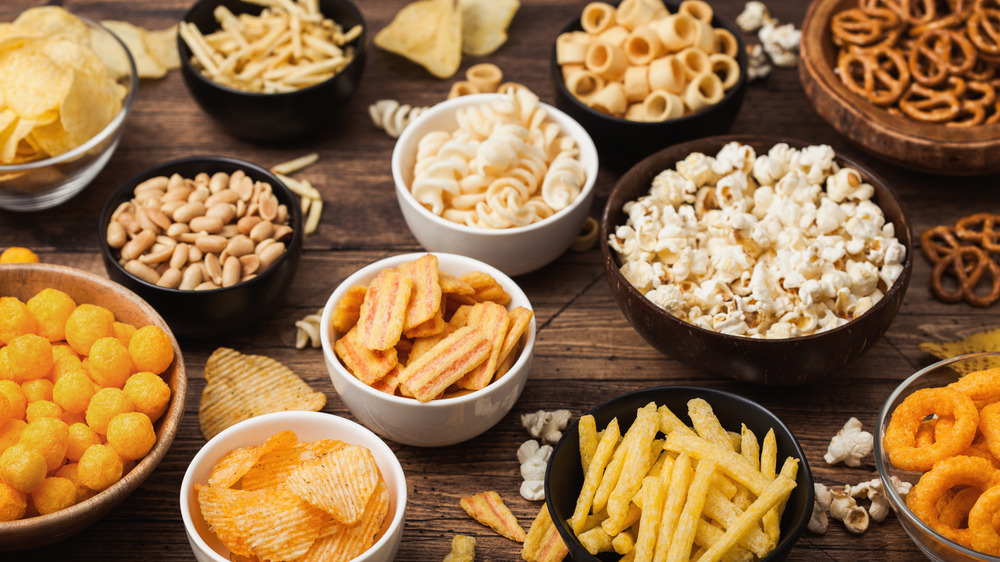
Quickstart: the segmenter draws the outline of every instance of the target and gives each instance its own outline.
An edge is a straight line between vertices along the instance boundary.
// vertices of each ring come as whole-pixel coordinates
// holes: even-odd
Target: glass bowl
[[[891,483],[891,476],[915,485],[922,473],[902,470],[891,464],[887,453],[882,444],[888,424],[894,410],[907,396],[920,389],[945,386],[955,381],[963,374],[981,369],[1000,367],[1000,352],[985,352],[958,356],[937,362],[921,369],[903,381],[890,395],[881,409],[877,423],[875,441],[875,460],[879,476],[898,520],[909,537],[925,556],[931,560],[952,562],[961,561],[991,561],[1000,562],[1000,558],[987,555],[961,545],[943,536],[921,520],[909,509],[904,498],[899,495]]]
[[[100,54],[110,68],[117,68],[125,71],[117,80],[126,90],[119,112],[100,132],[82,144],[64,153],[44,159],[12,165],[0,165],[0,208],[13,211],[36,211],[50,208],[65,202],[79,193],[95,178],[108,162],[118,145],[123,131],[123,125],[133,103],[138,87],[138,78],[135,64],[127,48],[117,36],[96,22],[77,16],[88,28],[92,37],[97,37],[103,47]]]

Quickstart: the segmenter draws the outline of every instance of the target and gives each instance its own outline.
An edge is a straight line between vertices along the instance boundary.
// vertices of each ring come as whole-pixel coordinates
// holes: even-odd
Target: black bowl
[[[668,313],[651,302],[623,276],[616,253],[609,247],[608,238],[617,226],[625,224],[628,217],[623,210],[624,204],[648,193],[653,179],[660,171],[670,168],[693,152],[715,155],[726,143],[735,141],[752,146],[758,155],[765,153],[775,144],[783,142],[797,149],[811,144],[795,140],[747,135],[713,137],[692,141],[664,149],[638,163],[620,178],[608,199],[601,221],[600,243],[605,273],[615,299],[633,328],[651,345],[663,353],[694,368],[718,375],[766,385],[786,386],[806,383],[837,372],[857,358],[875,343],[888,328],[900,307],[910,279],[914,260],[910,229],[904,216],[899,198],[884,180],[867,167],[838,153],[836,162],[856,168],[875,189],[874,201],[882,210],[886,219],[894,225],[896,238],[908,249],[903,271],[881,300],[862,315],[837,328],[816,334],[784,339],[760,339],[725,334],[701,328]]]
[[[739,30],[716,15],[712,21],[713,28],[725,28],[736,38],[738,45],[737,59],[740,69],[740,76],[737,84],[730,89],[719,103],[682,117],[661,122],[638,122],[612,116],[592,108],[580,101],[567,89],[556,56],[556,50],[554,45],[550,59],[551,77],[554,87],[556,106],[580,123],[592,137],[598,150],[602,163],[618,169],[625,169],[654,152],[668,146],[702,137],[721,134],[727,131],[735,120],[741,106],[746,89],[748,64],[745,46]],[[578,16],[559,33],[583,30]],[[679,3],[664,1],[671,13],[676,13]]]
[[[316,85],[287,93],[251,93],[224,86],[210,79],[192,66],[190,49],[179,35],[177,41],[184,80],[192,96],[202,109],[233,135],[254,141],[271,142],[284,141],[323,129],[336,120],[347,101],[355,92],[360,82],[365,64],[368,41],[368,30],[361,13],[350,0],[319,0],[320,11],[347,30],[356,25],[362,25],[362,34],[350,43],[355,49],[355,57],[348,65],[330,79]],[[246,13],[261,13],[263,6],[237,0],[199,0],[184,16],[183,21],[195,24],[202,33],[208,34],[220,28],[212,12],[218,6],[225,6],[235,14]]]
[[[800,461],[796,479],[796,486],[788,499],[780,524],[780,539],[774,550],[761,560],[774,561],[784,559],[803,533],[811,516],[814,499],[813,479],[805,454],[791,430],[774,414],[759,404],[737,395],[708,388],[685,386],[665,386],[640,390],[619,396],[599,405],[587,413],[594,416],[598,431],[604,428],[613,418],[617,418],[622,435],[635,420],[637,410],[650,402],[670,408],[680,419],[690,426],[687,414],[687,402],[694,398],[702,398],[710,404],[723,427],[730,431],[739,431],[743,423],[761,440],[771,428],[775,431],[778,470],[786,457],[797,457]],[[547,467],[544,484],[546,503],[553,521],[575,561],[591,561],[618,560],[618,556],[613,553],[595,556],[588,553],[566,522],[572,516],[584,477],[580,462],[578,419],[565,432],[553,450]]]
[[[298,199],[274,174],[254,164],[233,158],[220,156],[200,156],[180,159],[160,164],[137,174],[126,181],[115,191],[103,209],[98,227],[104,265],[108,276],[139,295],[163,316],[174,333],[182,337],[195,337],[218,336],[250,328],[271,314],[283,300],[294,278],[301,256],[303,241],[303,219]],[[286,243],[286,251],[270,267],[251,279],[226,288],[198,291],[164,288],[140,279],[127,272],[119,263],[116,256],[118,252],[109,246],[106,235],[111,216],[120,204],[133,198],[135,186],[147,179],[162,175],[168,177],[175,173],[187,178],[193,178],[199,173],[231,172],[242,169],[252,180],[270,183],[279,202],[287,206],[289,214],[288,224],[294,229],[291,240]]]

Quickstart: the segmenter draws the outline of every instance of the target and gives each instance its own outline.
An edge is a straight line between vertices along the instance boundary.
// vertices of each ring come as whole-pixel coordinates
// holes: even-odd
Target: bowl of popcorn
[[[913,263],[911,236],[899,199],[884,181],[857,161],[834,153],[832,148],[783,139],[751,136],[720,136],[688,142],[658,152],[631,168],[616,184],[603,213],[600,240],[606,276],[621,310],[639,334],[663,353],[704,372],[767,385],[797,385],[838,372],[872,346],[891,324],[906,292]]]
[[[391,449],[379,437],[352,420],[320,412],[289,411],[260,415],[233,425],[211,439],[191,460],[180,486],[180,510],[190,546],[198,562],[225,562],[237,556],[254,557],[263,560],[351,560],[359,562],[391,562],[396,556],[405,524],[407,489],[403,469]]]
[[[186,393],[185,363],[170,329],[154,309],[129,290],[102,277],[73,268],[49,264],[0,264],[0,422],[0,504],[0,551],[27,550],[56,542],[78,533],[106,515],[150,477],[171,446],[183,416]]]
[[[298,199],[275,174],[249,162],[223,156],[197,156],[162,163],[136,174],[121,185],[106,203],[98,226],[103,260],[108,276],[139,294],[160,313],[180,337],[215,336],[250,327],[273,312],[284,298],[297,270],[302,248],[303,220]]]
[[[708,135],[725,133],[735,119],[743,100],[747,82],[747,56],[740,35],[731,24],[718,18],[709,4],[700,0],[686,0],[680,3],[639,0],[625,0],[616,6],[601,2],[590,3],[559,34],[553,47],[550,64],[557,106],[579,122],[594,138],[603,162],[624,169],[663,147]]]
[[[534,352],[535,326],[531,304],[521,289],[502,272],[482,262],[464,256],[442,253],[396,255],[367,265],[345,279],[334,291],[324,308],[320,325],[323,356],[334,386],[346,406],[361,423],[382,436],[403,444],[427,447],[445,446],[467,441],[489,430],[510,411],[526,384]]]
[[[265,5],[239,0],[200,0],[193,5],[179,24],[177,42],[184,81],[191,95],[205,113],[233,135],[254,141],[278,142],[333,128],[348,99],[352,97],[361,80],[367,51],[368,33],[362,14],[350,0],[296,0]]]
[[[767,561],[785,559],[805,530],[813,510],[814,485],[805,454],[791,430],[772,411],[743,397],[714,389],[684,386],[646,388],[612,398],[584,414],[570,426],[552,452],[545,475],[545,498],[551,523],[575,561],[618,560],[614,553],[634,552],[635,559],[716,560],[740,557]]]
[[[879,414],[875,435],[875,461],[883,489],[905,532],[928,559],[938,561],[996,560],[1000,555],[1000,538],[992,522],[1000,492],[1000,477],[995,464],[1000,450],[997,431],[1000,409],[995,404],[1000,388],[1000,354],[994,352],[961,355],[942,360],[921,369],[899,384],[888,397]],[[945,418],[952,424],[944,431]]]
[[[548,264],[565,252],[579,235],[590,212],[598,168],[598,155],[590,136],[580,125],[561,111],[539,101],[537,96],[525,88],[515,88],[507,93],[466,95],[442,102],[423,113],[401,132],[392,154],[392,174],[401,211],[412,234],[427,251],[462,254],[483,261],[511,276],[532,272]]]
[[[898,165],[920,171],[956,176],[983,175],[1000,171],[1000,107],[997,103],[996,73],[1000,70],[996,6],[986,2],[933,2],[877,3],[854,0],[824,0],[811,3],[802,25],[800,77],[805,92],[819,115],[839,132],[874,155]]]
[[[132,58],[124,44],[111,32],[100,24],[74,15],[60,7],[44,6],[24,11],[5,28],[5,42],[2,48],[6,88],[0,97],[0,128],[9,131],[0,154],[0,208],[15,211],[35,211],[54,207],[77,195],[100,173],[118,146],[126,119],[138,88],[138,75]]]

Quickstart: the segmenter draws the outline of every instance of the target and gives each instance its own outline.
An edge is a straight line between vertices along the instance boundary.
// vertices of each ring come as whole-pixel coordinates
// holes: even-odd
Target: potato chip
[[[393,347],[399,340],[403,331],[408,304],[412,290],[413,282],[410,277],[395,270],[387,269],[380,271],[370,283],[360,310],[360,317],[355,328],[360,342],[370,350],[386,350]]]
[[[284,482],[293,471],[301,464],[344,447],[347,443],[337,440],[320,440],[307,443],[301,443],[285,448],[277,448],[266,453],[244,474],[238,483],[240,488],[246,490],[253,490],[278,485]]]
[[[462,54],[477,56],[485,56],[493,53],[507,41],[507,30],[520,5],[518,0],[459,0],[462,19]]]
[[[441,79],[449,78],[455,74],[460,66],[462,47],[462,15],[454,0],[419,0],[401,8],[389,25],[376,34],[374,41],[378,47],[405,57],[421,65],[433,75]]]
[[[491,351],[491,345],[487,337],[473,327],[466,326],[447,336],[418,358],[412,361],[399,374],[400,384],[418,400],[425,402],[434,398],[460,379],[469,371],[487,359]]]
[[[180,61],[179,52],[177,48],[177,25],[175,24],[167,28],[158,30],[143,30],[143,38],[146,49],[150,55],[162,66],[169,70],[180,68]]]
[[[490,527],[506,538],[519,542],[524,542],[526,535],[513,514],[503,501],[499,494],[494,491],[487,491],[460,498],[460,505],[470,517],[483,524]]]
[[[510,303],[511,297],[493,277],[484,272],[479,271],[475,271],[460,276],[460,279],[474,288],[473,299],[478,302],[487,301],[492,301],[505,306]]]
[[[374,544],[389,507],[388,486],[380,479],[359,521],[351,525],[344,525],[330,519],[321,529],[320,537],[303,557],[299,558],[297,562],[346,562],[355,558],[367,550]]]
[[[919,349],[941,359],[972,353],[994,351],[1000,351],[1000,328],[985,331],[975,332],[960,340],[939,343],[927,342],[918,345]],[[955,364],[950,367],[961,374],[967,374],[971,372],[1000,367],[1000,357],[982,357],[967,360]]]
[[[365,346],[360,339],[356,325],[334,343],[335,352],[351,373],[361,381],[370,385],[380,380],[397,365],[398,353],[396,349],[391,347],[383,351],[374,351]]]
[[[410,330],[440,315],[440,309],[442,293],[438,278],[438,261],[436,256],[432,254],[424,254],[420,258],[403,264],[398,267],[399,271],[410,277],[412,281],[412,290],[406,312],[406,318],[404,324],[404,330]],[[443,317],[439,321],[443,323]]]
[[[239,491],[232,499],[231,507],[233,523],[245,534],[246,544],[254,554],[265,560],[292,560],[305,554],[319,536],[320,530],[328,515],[312,506],[290,491],[281,486],[252,491]]]
[[[40,40],[32,40],[19,48],[7,50],[0,53],[0,76],[19,78],[0,81],[0,99],[4,100],[6,106],[22,118],[37,119],[48,113],[55,113],[69,90],[74,78],[73,70],[57,64],[35,47]]]
[[[114,33],[126,46],[131,54],[136,66],[137,71],[140,78],[163,78],[169,69],[150,53],[146,43],[146,31],[128,22],[112,20],[104,20],[100,23]]]
[[[330,514],[339,522],[345,524],[353,524],[359,520],[381,476],[372,454],[367,448],[356,445],[348,445],[326,455],[304,462],[291,473],[285,483],[287,488],[310,504]]]
[[[475,289],[470,285],[460,279],[456,276],[439,270],[439,282],[443,294],[448,295],[461,295],[470,297],[475,294]],[[471,300],[468,304],[471,304]]]
[[[522,558],[528,562],[557,562],[562,560],[569,554],[568,549],[560,536],[558,531],[555,527],[548,510],[547,504],[543,504],[528,531],[522,549]]]
[[[425,337],[429,337],[441,334],[447,329],[448,324],[444,319],[439,308],[430,319],[424,322],[404,331],[404,337],[413,339]]]
[[[237,422],[270,412],[297,410],[318,411],[327,403],[325,394],[315,391],[292,371],[280,363],[268,357],[245,355],[228,348],[218,348],[208,359],[205,369],[206,386],[203,391],[199,408],[199,424],[202,435],[207,440]]]
[[[469,322],[480,330],[490,344],[491,348],[490,353],[484,361],[461,378],[457,383],[459,387],[474,390],[482,389],[490,383],[496,370],[509,324],[509,317],[505,306],[488,301],[476,304],[470,314]]]
[[[222,487],[196,484],[195,489],[201,513],[212,532],[221,540],[231,552],[238,555],[248,556],[252,554],[246,540],[244,531],[235,522],[232,506],[237,496],[245,492]]]
[[[341,333],[347,333],[358,321],[360,317],[360,310],[368,287],[360,286],[353,286],[348,289],[343,296],[336,304],[332,314],[332,327],[337,331]]]
[[[213,466],[208,482],[210,486],[226,488],[230,487],[243,477],[258,461],[263,455],[276,449],[286,449],[296,445],[297,437],[293,431],[284,431],[270,437],[263,445],[239,448],[229,452]]]

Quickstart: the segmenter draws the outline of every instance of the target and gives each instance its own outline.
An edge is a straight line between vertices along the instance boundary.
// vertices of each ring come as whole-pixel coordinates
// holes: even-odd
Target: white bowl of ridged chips
[[[370,264],[345,279],[332,294],[324,309],[321,322],[321,339],[325,362],[334,386],[346,406],[361,423],[381,436],[403,444],[425,447],[447,446],[469,440],[485,432],[498,423],[512,408],[525,386],[533,355],[535,336],[535,321],[532,317],[521,339],[519,356],[508,371],[483,388],[464,395],[421,402],[415,399],[386,393],[364,383],[349,371],[334,350],[337,339],[344,335],[331,328],[335,306],[351,287],[358,285],[368,286],[378,272],[421,258],[423,252],[393,256]],[[439,270],[457,276],[476,271],[485,272],[495,280],[510,297],[507,310],[522,307],[532,311],[528,298],[512,279],[494,267],[469,257],[444,253],[432,253],[437,257]]]

